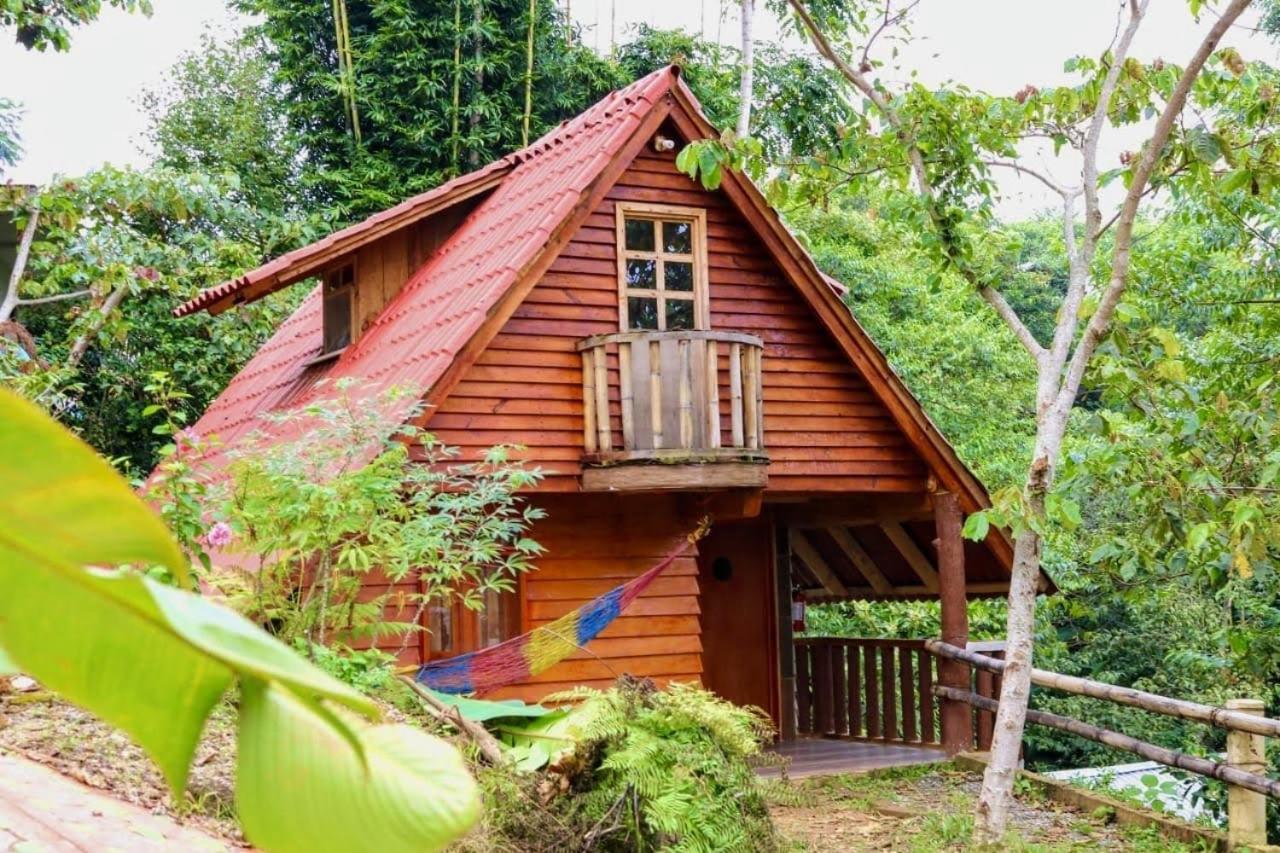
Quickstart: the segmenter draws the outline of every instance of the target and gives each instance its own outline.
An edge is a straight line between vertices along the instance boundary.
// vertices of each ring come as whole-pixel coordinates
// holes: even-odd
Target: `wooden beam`
[[[798,530],[793,530],[791,534],[792,550],[805,564],[814,576],[830,594],[841,596],[847,595],[847,589],[805,535]]]
[[[935,597],[939,594],[921,585],[893,586],[888,592],[883,594],[868,586],[846,587],[845,599],[888,600],[897,598],[908,599],[917,599]],[[977,582],[967,584],[965,590],[967,597],[972,598],[983,596],[998,596],[1007,594],[1009,585],[1005,582]],[[839,600],[825,589],[816,588],[805,591],[806,596],[824,602]]]
[[[651,464],[617,465],[601,467],[584,467],[581,477],[581,489],[586,492],[611,491],[615,492],[666,491],[711,491],[721,489],[763,489],[767,484],[767,466],[763,464],[722,462],[711,464]]]
[[[901,524],[897,522],[888,522],[881,525],[881,528],[926,587],[933,592],[939,591],[939,580],[937,572],[926,555],[921,551]]]
[[[904,521],[932,519],[932,504],[929,496],[922,493],[903,494],[876,494],[835,499],[792,498],[785,495],[767,495],[767,502],[788,505],[779,507],[779,517],[800,528],[816,528],[834,526],[878,525],[887,521]]]
[[[846,556],[877,594],[883,595],[892,593],[892,586],[875,564],[872,559],[845,527],[832,527],[827,529],[828,533]]]

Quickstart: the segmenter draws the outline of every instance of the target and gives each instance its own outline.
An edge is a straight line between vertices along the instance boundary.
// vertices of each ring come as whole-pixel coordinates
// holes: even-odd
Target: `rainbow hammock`
[[[642,574],[548,624],[530,632],[484,649],[425,664],[416,671],[415,680],[439,692],[454,694],[486,691],[517,682],[546,670],[581,648],[598,635],[627,608],[655,578],[688,550],[704,528],[700,528],[675,550]]]

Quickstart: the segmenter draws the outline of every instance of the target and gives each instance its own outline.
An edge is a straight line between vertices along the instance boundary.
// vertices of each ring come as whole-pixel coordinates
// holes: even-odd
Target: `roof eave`
[[[484,168],[455,179],[402,204],[404,211],[390,216],[384,211],[262,265],[236,278],[208,289],[172,310],[175,317],[187,316],[203,310],[215,315],[235,306],[252,302],[319,273],[342,257],[394,232],[464,201],[494,189],[515,166],[498,161]]]

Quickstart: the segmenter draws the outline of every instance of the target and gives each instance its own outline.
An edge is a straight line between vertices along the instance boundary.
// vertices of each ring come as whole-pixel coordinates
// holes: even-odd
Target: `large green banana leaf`
[[[359,718],[377,719],[377,707],[363,695],[312,666],[235,613],[197,595],[169,587],[131,571],[108,571],[100,567],[164,565],[178,578],[187,578],[186,561],[159,519],[104,460],[33,405],[0,388],[0,642],[0,672],[21,670],[128,733],[157,763],[180,798],[193,753],[210,709],[236,679],[242,687],[237,806],[248,839],[266,850],[352,850],[351,838],[334,827],[361,827],[365,848],[383,851],[438,850],[466,831],[479,816],[478,791],[459,755],[449,744],[408,727],[371,725]]]

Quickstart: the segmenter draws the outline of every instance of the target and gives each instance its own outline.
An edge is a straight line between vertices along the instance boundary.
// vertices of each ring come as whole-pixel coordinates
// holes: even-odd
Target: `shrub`
[[[406,647],[421,626],[427,607],[450,607],[458,600],[472,610],[480,610],[487,594],[509,592],[541,548],[525,534],[541,513],[516,495],[541,476],[509,460],[509,448],[492,448],[480,462],[460,464],[455,451],[407,425],[386,439],[379,406],[356,400],[348,384],[337,383],[326,399],[280,417],[299,438],[276,444],[251,443],[229,455],[225,478],[215,484],[199,483],[195,475],[215,438],[179,431],[156,476],[157,501],[166,517],[193,514],[185,507],[198,498],[206,533],[199,541],[186,537],[192,552],[206,546],[215,558],[202,580],[222,593],[233,607],[289,644],[311,651],[325,644],[399,636]]]
[[[676,684],[658,691],[651,681],[623,677],[617,686],[604,692],[584,689],[568,694],[581,703],[549,726],[546,717],[526,725],[542,738],[557,738],[571,746],[557,755],[535,786],[538,793],[582,839],[589,839],[600,849],[665,849],[691,851],[772,850],[776,844],[764,797],[750,760],[772,732],[768,719],[760,710],[737,707],[698,687]],[[519,727],[507,726],[508,738],[520,744]]]

